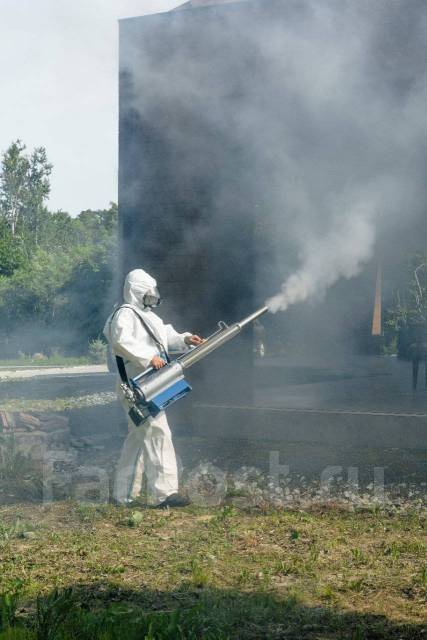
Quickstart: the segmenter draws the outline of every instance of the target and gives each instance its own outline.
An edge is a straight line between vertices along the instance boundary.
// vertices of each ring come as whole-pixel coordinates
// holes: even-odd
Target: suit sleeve
[[[167,333],[168,350],[172,351],[183,352],[189,349],[185,342],[185,337],[193,335],[191,333],[187,332],[179,334],[170,323],[169,325],[165,325],[166,335]]]
[[[144,369],[150,365],[151,359],[159,353],[157,348],[153,343],[148,333],[144,328],[138,316],[130,309],[124,308],[118,312],[112,321],[110,332],[110,343],[113,351],[125,359],[139,364]]]

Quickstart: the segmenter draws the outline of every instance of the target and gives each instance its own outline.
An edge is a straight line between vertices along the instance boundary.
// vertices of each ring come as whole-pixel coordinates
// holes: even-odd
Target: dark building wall
[[[224,31],[224,12],[239,20],[235,5],[197,10],[190,10],[121,21],[120,28],[120,167],[119,204],[123,252],[122,273],[136,267],[143,267],[155,276],[167,301],[160,313],[165,319],[171,318],[178,327],[207,334],[213,331],[218,320],[233,322],[250,313],[264,300],[255,300],[254,216],[256,207],[253,177],[247,166],[247,148],[239,135],[230,135],[246,92],[247,66],[252,64],[253,52],[249,51],[244,33],[236,34],[230,24]],[[204,376],[211,399],[251,401],[252,333],[250,328],[240,337],[197,369],[197,389],[201,389],[200,378]]]
[[[269,54],[259,46],[261,35],[290,20],[302,25],[308,10],[306,3],[278,0],[255,0],[193,9],[188,7],[169,13],[126,20],[120,22],[120,169],[119,202],[123,252],[122,273],[141,265],[156,276],[169,303],[160,311],[179,325],[204,333],[210,332],[218,319],[234,321],[264,303],[266,296],[276,291],[287,274],[297,263],[296,247],[288,239],[285,224],[277,225],[277,216],[293,218],[295,212],[286,209],[282,198],[282,178],[279,139],[286,145],[289,125],[294,126],[294,135],[305,141],[310,135],[298,104],[294,103],[282,78],[270,64]],[[227,351],[212,357],[206,365],[213,375],[219,398],[250,400],[252,371],[252,334],[249,329],[242,338],[227,346]],[[275,318],[271,332],[280,335],[282,318]]]
[[[123,246],[122,273],[139,266],[155,274],[168,301],[161,313],[181,327],[208,333],[218,319],[234,321],[262,303],[301,262],[291,231],[298,223],[300,204],[293,191],[296,184],[315,213],[310,230],[321,235],[331,202],[348,186],[350,203],[368,184],[376,196],[375,172],[379,172],[379,216],[386,220],[399,197],[405,203],[406,184],[396,198],[386,193],[390,183],[380,181],[383,174],[400,176],[396,148],[388,145],[380,117],[398,111],[423,74],[423,0],[396,0],[391,10],[388,0],[322,0],[319,4],[301,0],[250,0],[242,2],[194,8],[121,21],[120,28],[120,166],[119,207]],[[404,254],[414,222],[403,219],[398,227],[396,212],[392,211],[392,224],[385,223],[377,238],[378,255],[357,279],[339,281],[322,303],[293,307],[288,313],[266,319],[271,335],[293,335],[301,349],[313,350],[324,340],[327,351],[334,348],[338,337],[348,345],[354,335],[361,345],[370,334],[377,257],[385,262],[384,281],[397,266],[396,253]],[[335,36],[346,54],[343,32],[362,40],[372,26],[373,33],[368,50],[347,69],[350,82],[330,87],[330,96],[304,93],[304,79],[293,77],[296,69],[310,77],[310,59],[298,67],[312,38],[317,39],[311,55],[321,59],[331,51],[324,32],[332,25],[336,26]],[[209,394],[215,391],[218,399],[250,400],[252,368],[251,333],[227,347],[197,370],[197,377],[208,367]],[[421,184],[425,153],[418,158],[402,160],[402,173],[409,170],[413,181],[408,187]],[[379,127],[363,128],[363,115],[376,100],[391,107],[383,114],[379,111]],[[353,109],[340,114],[341,92],[349,90]],[[420,203],[408,190],[408,220]],[[350,80],[355,66],[360,75]],[[379,133],[378,147],[371,143]]]

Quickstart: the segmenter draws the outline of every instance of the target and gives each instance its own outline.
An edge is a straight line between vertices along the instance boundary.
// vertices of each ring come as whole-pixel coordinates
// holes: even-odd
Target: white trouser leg
[[[114,488],[114,497],[116,501],[125,503],[128,499],[136,498],[141,491],[144,468],[143,441],[142,434],[138,432],[130,419],[128,420],[128,434],[124,442],[116,469]]]
[[[115,499],[119,502],[138,497],[141,491],[143,474],[145,469],[148,487],[149,499],[150,504],[158,504],[178,490],[178,474],[175,454],[170,431],[166,416],[163,412],[155,418],[151,418],[138,428],[129,420],[129,432],[124,443],[116,471],[114,494]]]
[[[158,504],[164,500],[170,495],[178,491],[178,474],[176,458],[170,430],[165,413],[161,412],[156,418],[150,419],[144,440],[145,464],[145,471],[147,479],[148,488],[148,492],[154,504]]]

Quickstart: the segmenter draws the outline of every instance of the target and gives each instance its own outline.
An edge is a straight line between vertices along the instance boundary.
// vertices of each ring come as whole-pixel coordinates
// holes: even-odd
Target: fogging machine
[[[218,324],[218,330],[210,336],[200,345],[194,348],[167,364],[159,370],[150,368],[127,382],[123,381],[121,385],[122,390],[131,407],[129,416],[137,427],[143,424],[148,418],[156,416],[162,411],[191,392],[192,388],[185,378],[185,371],[189,368],[238,335],[242,329],[268,311],[268,307],[263,307],[241,321],[229,326],[221,320]]]

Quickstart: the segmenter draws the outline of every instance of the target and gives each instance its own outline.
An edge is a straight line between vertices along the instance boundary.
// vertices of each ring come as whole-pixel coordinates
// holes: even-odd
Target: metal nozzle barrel
[[[263,315],[268,311],[268,307],[266,306],[265,306],[255,312],[244,319],[238,323],[237,324],[242,328],[254,321],[262,315]]]
[[[195,364],[215,350],[233,338],[246,326],[268,311],[268,307],[263,307],[241,321],[225,328],[212,336],[211,338],[208,338],[206,342],[180,357],[179,362],[184,370]]]

